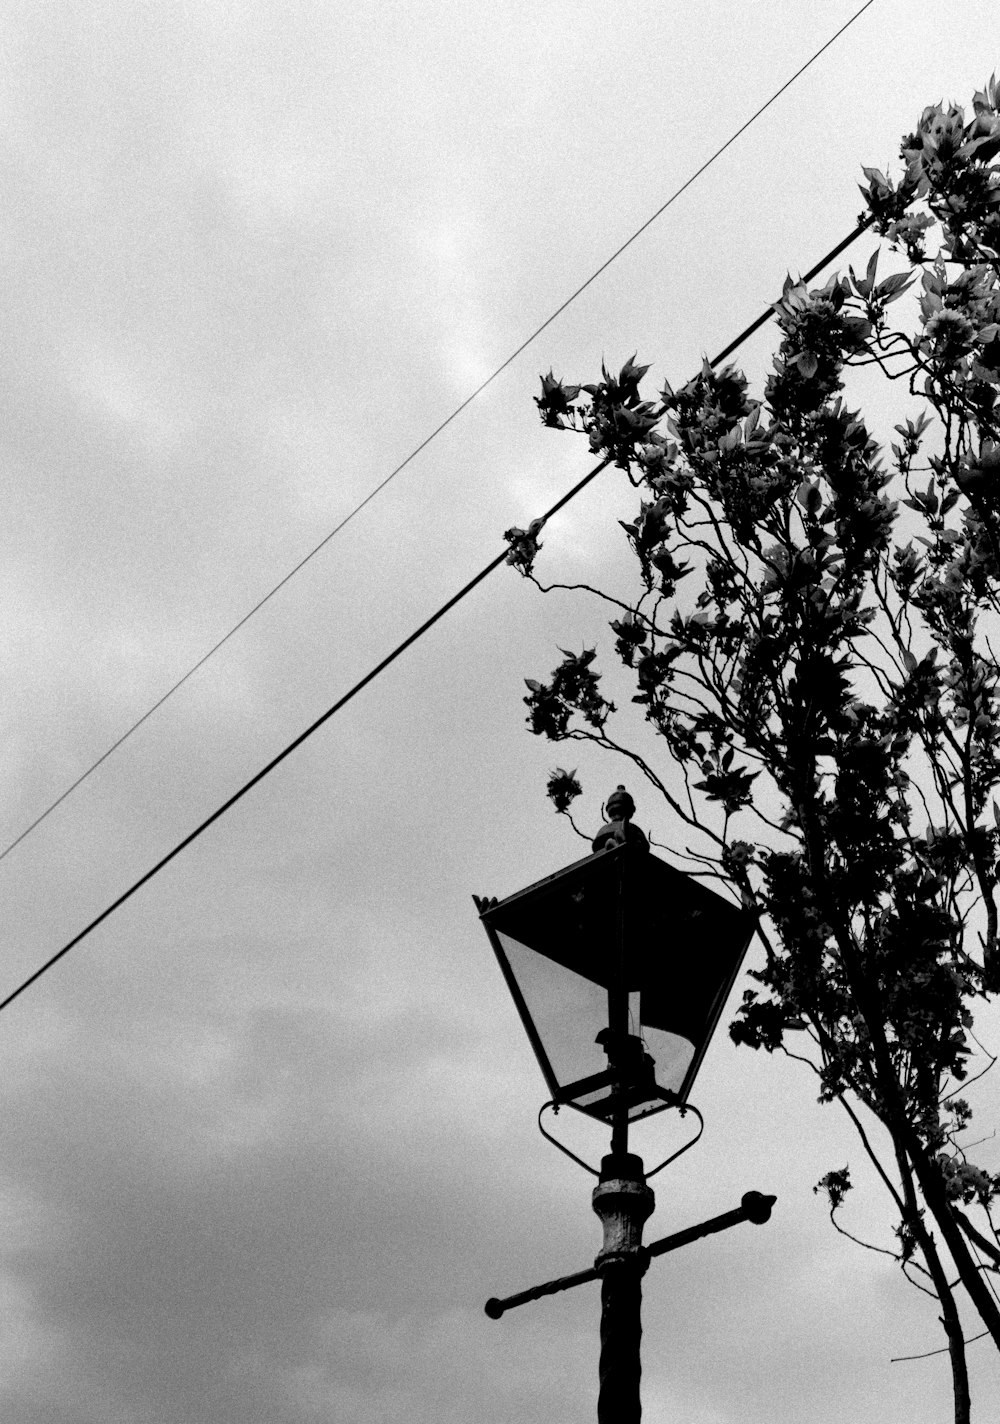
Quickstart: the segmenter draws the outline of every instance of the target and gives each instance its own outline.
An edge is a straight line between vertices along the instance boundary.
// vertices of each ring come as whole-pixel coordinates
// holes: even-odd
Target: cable
[[[172,696],[359,513],[494,381],[649,227],[876,1],[868,0],[824,44],[623,243],[459,405],[379,483],[355,506],[265,594],[137,720],[0,852],[0,862],[28,836]],[[768,312],[759,319],[758,325],[766,321]],[[731,350],[741,341],[741,336]]]
[[[291,742],[69,941],[0,1002],[0,1011],[4,1010],[21,994],[129,899],[144,885],[220,818],[294,751],[388,667],[508,558],[510,550],[508,546],[495,556],[467,583]],[[580,480],[554,503],[542,518],[541,523],[546,523],[611,463],[612,457],[608,456],[597,464]],[[773,307],[708,363],[713,367],[719,365],[736,346],[773,314]],[[839,244],[809,271],[812,277],[837,255],[868,226],[862,221],[850,236]]]
[[[869,214],[860,220],[854,230],[799,279],[804,283],[808,283],[831,261],[855,241],[874,221],[873,215]],[[763,326],[773,315],[773,308],[763,313],[748,326],[709,363],[713,366],[719,364],[753,334]]]

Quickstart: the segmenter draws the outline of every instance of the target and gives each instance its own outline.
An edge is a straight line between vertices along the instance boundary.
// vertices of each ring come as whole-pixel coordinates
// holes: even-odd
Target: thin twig
[[[931,1357],[940,1354],[949,1352],[951,1347],[947,1346],[920,1354],[898,1357],[891,1357],[890,1362],[894,1363],[917,1360]],[[967,1345],[976,1341],[991,1333],[987,1330],[977,1335],[964,1340],[963,1343]]]

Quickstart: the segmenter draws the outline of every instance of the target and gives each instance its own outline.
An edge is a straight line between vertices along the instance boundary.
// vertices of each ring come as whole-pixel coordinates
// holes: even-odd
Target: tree
[[[988,1277],[1000,1268],[1000,1243],[990,1215],[1000,1180],[972,1163],[965,1147],[972,1111],[957,1091],[969,1073],[975,1004],[1000,991],[997,909],[1000,669],[994,651],[1000,596],[1000,88],[995,78],[974,98],[971,118],[960,107],[929,107],[902,145],[899,181],[864,168],[867,217],[904,269],[879,279],[877,259],[812,291],[789,278],[775,309],[781,340],[760,400],[736,368],[711,369],[654,403],[639,390],[649,368],[632,360],[592,384],[568,385],[549,372],[536,403],[546,426],[584,433],[593,452],[622,471],[639,492],[639,512],[624,528],[637,578],[626,595],[587,589],[613,611],[614,650],[661,751],[659,760],[612,735],[622,716],[602,690],[594,648],[567,654],[547,682],[528,680],[529,727],[554,742],[580,740],[629,757],[697,839],[689,853],[757,912],[766,959],[729,1032],[738,1043],[803,1058],[819,1077],[820,1099],[844,1105],[894,1207],[895,1256],[909,1279],[938,1298],[952,1369],[957,1422],[970,1418],[962,1314],[972,1308],[1000,1350],[1000,1311]],[[845,367],[877,366],[901,398],[897,439],[886,453],[843,396]],[[543,584],[535,573],[541,527],[508,531],[510,562],[544,591],[583,585]],[[574,772],[557,770],[547,790],[563,815],[582,790]],[[821,1181],[835,1226],[851,1177],[842,1168]],[[871,1139],[869,1114],[886,1128],[892,1151],[882,1154]],[[788,1047],[804,1030],[806,1051]]]

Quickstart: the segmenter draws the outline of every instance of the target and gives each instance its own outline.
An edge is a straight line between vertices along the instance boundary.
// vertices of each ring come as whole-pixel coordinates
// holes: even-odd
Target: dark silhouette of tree
[[[895,1209],[893,1254],[910,1280],[937,1298],[950,1352],[958,1424],[970,1417],[962,1316],[971,1306],[1000,1350],[999,1243],[990,1214],[1000,1179],[972,1164],[965,1148],[972,1111],[957,1091],[969,1074],[974,1004],[1000,991],[996,890],[1000,847],[997,631],[1000,591],[1000,87],[995,78],[974,99],[971,119],[960,107],[929,107],[903,144],[900,180],[865,168],[867,210],[901,269],[879,279],[878,259],[813,291],[789,279],[775,308],[781,339],[760,400],[736,368],[711,369],[654,402],[639,390],[648,369],[629,360],[618,374],[575,386],[546,375],[537,404],[546,426],[584,433],[593,452],[612,461],[640,492],[638,513],[622,527],[635,558],[636,582],[625,595],[587,588],[613,610],[614,649],[662,753],[659,759],[612,734],[622,719],[602,690],[594,649],[566,654],[548,681],[528,681],[529,727],[554,742],[580,740],[629,757],[696,838],[688,853],[758,911],[765,958],[729,1032],[738,1043],[803,1058],[818,1075],[821,1100],[842,1103]],[[845,367],[878,366],[900,400],[896,439],[885,452],[842,396]],[[541,583],[534,571],[542,528],[509,531],[510,562],[545,591],[588,586]],[[574,772],[557,770],[547,790],[562,815],[582,791]],[[821,1180],[834,1224],[852,1182],[844,1168]],[[869,1114],[887,1130],[892,1151],[881,1154],[868,1131]]]

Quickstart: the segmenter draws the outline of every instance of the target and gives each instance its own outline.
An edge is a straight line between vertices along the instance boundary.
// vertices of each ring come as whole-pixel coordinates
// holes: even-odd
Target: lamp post
[[[607,818],[589,856],[501,901],[475,897],[481,919],[550,1092],[554,1109],[567,1106],[609,1124],[611,1150],[602,1160],[592,1204],[603,1225],[604,1242],[592,1269],[486,1304],[492,1319],[516,1305],[594,1279],[600,1279],[602,1304],[598,1424],[632,1424],[640,1419],[641,1280],[651,1258],[743,1220],[766,1221],[774,1198],[747,1192],[739,1209],[644,1248],[641,1231],[655,1204],[641,1158],[629,1151],[629,1124],[673,1106],[685,1112],[689,1093],[753,934],[753,917],[652,854],[646,836],[630,822],[636,807],[621,785],[606,802]]]

